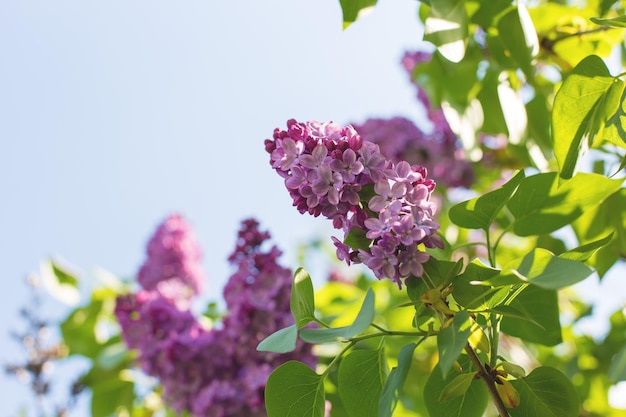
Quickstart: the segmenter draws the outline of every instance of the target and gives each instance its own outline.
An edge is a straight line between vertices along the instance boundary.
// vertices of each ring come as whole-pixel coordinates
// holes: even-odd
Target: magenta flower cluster
[[[151,277],[150,286],[138,292],[119,297],[115,312],[125,341],[130,348],[138,351],[138,364],[148,374],[157,378],[163,387],[163,396],[169,407],[180,413],[185,410],[194,416],[213,417],[265,417],[264,392],[266,380],[273,369],[288,360],[297,359],[314,367],[316,361],[308,345],[301,343],[293,353],[285,354],[256,351],[256,347],[261,340],[277,330],[293,324],[289,303],[292,272],[277,263],[280,252],[276,247],[262,249],[270,237],[268,233],[259,231],[257,222],[251,219],[243,222],[238,238],[236,248],[229,258],[235,270],[224,290],[224,295],[229,313],[218,326],[207,328],[188,310],[188,305],[158,291],[159,281],[156,275]],[[165,248],[156,248],[157,242],[186,241],[185,250],[178,252],[180,259],[167,258],[163,263],[177,265],[196,258],[199,249],[187,235],[189,228],[170,228],[166,226],[172,222],[181,225],[184,220],[177,215],[167,219],[149,243],[149,259],[156,254],[172,254]],[[163,273],[162,280],[171,281],[170,273]],[[199,270],[199,263],[192,270]]]
[[[363,263],[373,271],[377,278],[389,278],[401,286],[401,279],[412,275],[420,277],[423,273],[422,265],[430,256],[417,246],[422,244],[428,247],[442,246],[442,240],[436,235],[439,225],[434,219],[436,205],[429,199],[436,183],[428,178],[426,168],[419,166],[411,166],[406,160],[395,163],[381,153],[378,145],[364,140],[352,126],[342,127],[332,122],[324,123],[316,122],[300,123],[289,119],[286,130],[275,129],[273,139],[265,141],[266,150],[270,155],[270,163],[284,181],[296,207],[302,213],[307,213],[317,216],[322,215],[332,220],[335,228],[344,230],[344,242],[333,237],[338,257],[348,263]]]
[[[181,215],[170,215],[159,227],[147,245],[147,257],[138,274],[138,281],[144,289],[158,292],[167,298],[183,302],[198,294],[202,291],[205,279],[200,263],[202,254],[193,231],[190,226]]]
[[[436,123],[433,119],[433,129],[431,133],[425,133],[410,120],[402,117],[395,117],[390,119],[381,119],[377,118],[369,119],[362,124],[352,124],[363,139],[379,145],[381,153],[394,162],[405,161],[413,165],[420,165],[427,168],[430,176],[439,184],[445,187],[464,187],[469,188],[473,182],[474,175],[471,163],[465,159],[465,152],[459,145],[456,135],[451,131],[444,118]]]

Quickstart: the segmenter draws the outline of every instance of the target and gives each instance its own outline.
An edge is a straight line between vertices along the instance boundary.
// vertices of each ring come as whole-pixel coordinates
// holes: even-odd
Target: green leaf
[[[534,70],[533,60],[537,55],[539,51],[539,42],[535,28],[526,8],[521,2],[500,18],[497,25],[500,37],[506,47],[526,76],[530,80],[534,79]]]
[[[503,317],[501,323],[501,330],[509,335],[521,338],[525,341],[549,346],[553,346],[562,342],[561,329],[559,318],[559,310],[557,292],[554,290],[548,290],[533,286],[528,286],[511,302],[510,306],[523,314],[525,318],[524,319],[508,316]],[[534,324],[534,322],[540,323],[541,325]]]
[[[417,345],[416,343],[409,343],[402,348],[398,356],[398,365],[392,369],[383,387],[380,397],[378,409],[378,417],[392,417],[398,401],[399,395],[411,367],[414,351]]]
[[[614,232],[609,233],[609,234],[602,238],[586,244],[579,246],[560,255],[559,256],[560,258],[583,262],[587,261],[590,258],[600,249],[604,247],[612,240],[614,236]]]
[[[622,28],[626,28],[626,16],[623,15],[618,17],[609,19],[597,18],[594,17],[590,18],[591,21],[599,25],[611,27]]]
[[[552,115],[554,150],[559,167],[561,178],[568,179],[573,176],[579,156],[588,148],[592,146],[595,137],[609,117],[615,112],[618,102],[606,100],[613,85],[622,82],[612,77],[602,59],[595,55],[590,55],[579,63],[565,80],[556,95]]]
[[[491,268],[481,263],[477,258],[469,264],[463,273],[454,280],[454,290],[453,295],[456,302],[468,309],[478,309],[482,307],[492,307],[502,301],[508,292],[508,289],[495,290],[483,285],[479,285],[481,281],[487,281],[495,278],[500,274],[499,270]]]
[[[131,410],[135,398],[133,381],[122,367],[116,367],[112,369],[106,369],[96,365],[90,369],[88,373],[81,378],[80,382],[91,389],[92,394],[91,407],[91,416],[96,417],[107,417],[120,414],[120,408]]]
[[[424,40],[431,42],[437,47],[441,55],[451,62],[457,63],[461,61],[465,55],[466,45],[468,34],[468,18],[466,13],[464,0],[439,0],[431,5],[429,15],[425,21]]]
[[[309,343],[325,343],[338,340],[345,340],[350,339],[366,330],[372,322],[374,318],[374,313],[375,299],[373,291],[370,287],[367,292],[358,314],[354,321],[351,325],[337,328],[310,329],[306,328],[300,331],[300,338]]]
[[[338,392],[345,409],[351,417],[374,416],[378,413],[379,400],[388,372],[386,358],[384,352],[384,345],[375,351],[365,350],[353,351],[343,358],[340,364],[338,374]]]
[[[516,378],[521,378],[526,376],[526,373],[524,369],[520,366],[519,365],[504,361],[505,362],[501,362],[501,365],[504,371],[513,376]]]
[[[491,224],[495,219],[498,213],[516,191],[518,185],[524,177],[524,171],[519,171],[516,175],[500,188],[473,199],[458,204],[452,207],[449,211],[450,220],[455,224],[462,227],[472,229],[481,229],[485,230],[489,228]]]
[[[471,324],[468,311],[459,311],[454,317],[451,324],[447,327],[441,329],[437,336],[437,342],[439,354],[439,364],[442,374],[445,376],[452,367],[454,363],[458,358],[465,347],[468,339],[471,333],[470,328]]]
[[[614,144],[623,148],[626,148],[626,89],[624,89],[624,83],[620,82],[616,82],[611,88],[611,94],[618,94],[621,90],[621,97],[611,98],[611,100],[617,100],[618,104],[615,113],[610,116],[605,125],[603,132],[602,139],[606,140]]]
[[[292,325],[279,330],[270,335],[260,342],[257,347],[257,351],[266,351],[280,353],[292,352],[296,348],[297,336],[297,325]]]
[[[527,321],[545,330],[543,326],[526,312],[525,311],[521,311],[509,305],[499,305],[485,311],[501,315],[504,317],[514,318]]]
[[[608,379],[612,382],[616,383],[617,382],[626,380],[626,344],[615,356],[612,361],[608,373]]]
[[[52,260],[45,260],[40,263],[40,277],[46,289],[53,297],[69,306],[77,306],[80,300],[80,294],[78,288],[78,279],[75,274]]]
[[[449,401],[458,397],[466,393],[470,387],[471,383],[476,375],[476,371],[471,373],[463,373],[456,376],[449,384],[445,386],[441,393],[439,397],[439,402],[444,402]]]
[[[424,387],[424,399],[428,411],[429,417],[481,417],[487,407],[489,394],[483,381],[477,380],[471,381],[470,387],[464,394],[452,400],[441,403],[439,400],[441,393],[444,389],[458,374],[455,370],[451,370],[444,378],[436,365],[432,371]],[[459,360],[463,369],[471,369],[471,363],[464,354]]]
[[[372,240],[366,237],[366,232],[362,229],[358,227],[352,227],[345,238],[343,243],[354,249],[362,249],[367,250],[371,246]]]
[[[296,361],[288,361],[274,370],[267,380],[265,391],[265,401],[268,417],[323,417],[325,410],[325,398],[323,378],[303,363]]]
[[[615,233],[614,237],[608,245],[599,249],[587,262],[595,268],[601,278],[620,258],[626,258],[626,214],[623,209],[626,205],[626,189],[622,188],[608,198],[598,206],[591,209],[585,210],[584,214],[575,221],[572,225],[579,241],[583,243],[593,242],[611,233]]]
[[[102,346],[96,337],[96,326],[103,307],[103,302],[98,300],[92,300],[88,305],[73,310],[70,314],[60,325],[61,332],[63,340],[69,349],[69,355],[75,354],[84,356],[95,359],[102,348]]]
[[[507,283],[516,283],[508,281],[511,278],[546,289],[560,289],[577,283],[588,277],[594,271],[581,262],[569,259],[561,258],[542,248],[538,248],[533,250],[521,258],[512,261],[504,267],[502,275],[492,282],[496,283],[499,281],[503,281]]]
[[[298,328],[302,328],[315,319],[314,314],[315,305],[313,285],[309,274],[302,268],[298,268],[295,272],[292,286],[290,304],[291,311]]]
[[[567,377],[557,370],[553,368],[544,366],[535,369],[526,377],[511,381],[511,383],[519,393],[520,397],[520,403],[518,407],[509,410],[511,417],[526,417],[531,416],[554,417],[577,417],[579,414],[580,403],[575,388]]]
[[[547,234],[569,224],[582,214],[585,210],[599,204],[610,195],[620,189],[622,180],[612,180],[598,174],[588,173],[579,173],[575,176],[560,186],[557,174],[552,172],[525,177],[520,183],[516,192],[506,204],[511,213],[516,218],[512,230],[519,236],[526,236]]]
[[[342,9],[343,15],[343,28],[344,30],[348,27],[358,19],[363,17],[371,11],[376,4],[378,0],[340,0],[340,4]]]

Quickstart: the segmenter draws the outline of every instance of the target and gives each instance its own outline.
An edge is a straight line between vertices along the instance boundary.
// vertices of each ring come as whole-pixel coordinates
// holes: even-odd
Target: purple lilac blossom
[[[439,227],[434,218],[437,206],[429,199],[435,187],[434,180],[427,178],[427,169],[404,161],[393,161],[384,156],[377,144],[363,139],[351,125],[343,127],[331,122],[326,123],[314,122],[300,123],[289,119],[286,130],[275,129],[273,139],[265,140],[265,147],[270,156],[270,164],[284,180],[296,208],[302,213],[308,213],[314,216],[322,215],[332,220],[334,227],[344,231],[344,242],[333,236],[338,258],[349,264],[354,263],[363,263],[371,269],[377,278],[388,278],[394,281],[401,287],[403,278],[413,275],[421,276],[422,272],[419,266],[428,259],[428,254],[417,249],[419,244],[428,247],[442,247],[442,241],[436,233]],[[345,238],[352,234],[365,235],[366,242],[350,247]]]
[[[202,291],[205,279],[201,264],[201,251],[194,233],[187,221],[180,215],[175,214],[169,216],[158,228],[148,243],[147,248],[147,257],[138,274],[138,281],[145,290],[151,291],[156,290],[167,298],[180,300],[181,302],[194,296]]]
[[[309,345],[299,342],[295,351],[288,354],[255,351],[258,343],[276,330],[294,324],[289,305],[292,272],[277,263],[281,252],[275,247],[263,248],[270,238],[269,233],[259,231],[257,222],[251,219],[243,222],[235,248],[228,261],[236,269],[223,291],[229,313],[222,321],[221,326],[210,329],[205,328],[189,310],[189,303],[182,303],[163,294],[156,288],[118,297],[115,313],[121,328],[122,336],[128,347],[138,351],[138,364],[145,372],[159,380],[163,387],[163,396],[169,407],[178,412],[185,410],[193,416],[228,417],[266,417],[264,405],[265,382],[272,370],[288,360],[297,359],[314,368],[316,361]],[[162,234],[163,226],[156,233]]]

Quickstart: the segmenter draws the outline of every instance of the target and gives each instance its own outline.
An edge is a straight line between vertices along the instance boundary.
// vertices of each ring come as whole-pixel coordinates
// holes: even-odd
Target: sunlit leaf
[[[446,402],[461,396],[465,394],[469,389],[473,380],[477,373],[473,372],[471,373],[463,373],[458,375],[449,383],[444,388],[441,393],[439,397],[439,402]]]
[[[554,150],[559,167],[561,178],[567,179],[573,176],[580,155],[590,148],[596,136],[604,124],[615,111],[619,103],[609,93],[614,85],[623,86],[622,82],[613,78],[610,74],[605,64],[599,56],[591,55],[580,62],[565,80],[556,95],[552,115]]]
[[[476,198],[460,203],[452,207],[449,211],[450,220],[461,227],[473,229],[487,229],[495,219],[498,213],[511,197],[516,190],[520,182],[524,177],[524,172],[520,171],[514,177],[501,187]]]
[[[302,268],[298,268],[294,274],[293,282],[291,292],[290,307],[298,328],[302,328],[312,321],[314,320],[315,301],[314,300],[314,291],[311,279],[308,273]]]
[[[587,209],[601,203],[606,198],[620,189],[622,181],[609,179],[599,174],[585,173],[579,173],[561,185],[556,172],[539,174],[524,178],[520,183],[516,192],[506,204],[515,218],[513,230],[517,235],[522,236],[540,235],[552,232],[572,222]],[[584,194],[581,190],[585,190]]]
[[[439,0],[431,4],[430,12],[425,22],[424,36],[424,40],[431,42],[437,47],[442,56],[452,62],[457,63],[461,61],[465,55],[465,51],[468,34],[468,20],[465,8],[464,0]]]
[[[324,343],[339,340],[344,340],[349,339],[361,333],[369,327],[373,320],[374,316],[375,297],[371,287],[367,292],[358,314],[353,323],[349,326],[334,328],[311,329],[305,328],[300,331],[300,338],[305,341],[311,343]]]
[[[591,274],[593,270],[581,262],[556,256],[547,250],[540,248],[536,248],[524,256],[509,263],[504,267],[502,275],[493,281],[496,282],[504,280],[507,284],[511,283],[515,283],[515,280],[509,282],[509,277],[514,277],[522,282],[531,284],[546,289],[560,289],[574,284],[583,280]]]
[[[377,0],[340,0],[340,4],[342,9],[343,15],[343,29],[345,29],[358,19],[363,17],[370,12],[377,2]]]

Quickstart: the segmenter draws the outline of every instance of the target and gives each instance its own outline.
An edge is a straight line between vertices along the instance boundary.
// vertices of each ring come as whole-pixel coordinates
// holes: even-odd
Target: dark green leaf
[[[362,17],[367,13],[377,4],[377,0],[340,0],[340,4],[342,9],[343,15],[343,29],[345,29],[358,19]]]
[[[554,346],[562,341],[557,292],[554,290],[548,290],[533,286],[529,286],[511,302],[510,306],[523,314],[525,318],[523,319],[507,316],[503,317],[501,323],[501,330],[506,333],[512,336],[518,337],[528,342],[536,343],[548,346]],[[541,323],[541,326],[534,324],[533,322]]]
[[[386,359],[383,346],[379,347],[376,351],[362,350],[353,351],[343,358],[339,367],[338,378],[338,391],[343,404],[350,417],[374,416],[378,413],[379,400],[388,372]]]
[[[464,0],[439,0],[431,5],[429,15],[425,21],[424,40],[431,42],[436,46],[443,57],[452,62],[457,63],[461,61],[465,54],[466,45],[468,34],[468,19],[465,8]]]
[[[535,28],[526,8],[521,2],[518,5],[500,17],[497,25],[500,36],[503,42],[514,59],[518,62],[519,66],[530,81],[534,79],[534,70],[533,60],[536,56],[539,50],[539,42]]]
[[[531,416],[554,417],[578,417],[579,413],[580,403],[575,388],[567,377],[557,370],[553,368],[544,366],[535,369],[526,377],[511,381],[511,383],[518,392],[520,397],[520,403],[518,407],[509,410],[511,417],[526,417]]]
[[[615,356],[612,361],[608,373],[608,377],[610,381],[615,383],[621,381],[626,381],[626,344]]]
[[[285,328],[278,330],[261,341],[257,347],[257,351],[266,351],[280,353],[292,352],[296,348],[297,336],[297,325],[292,325]]]
[[[598,18],[592,17],[590,20],[595,23],[599,25],[611,27],[622,28],[626,28],[626,16],[619,16],[619,17],[608,19]]]
[[[358,227],[353,227],[345,238],[343,243],[354,249],[362,249],[366,250],[371,246],[372,240],[366,237],[366,232],[362,229]]]
[[[545,330],[542,324],[529,315],[525,311],[521,311],[516,308],[509,305],[499,305],[485,311],[492,313],[496,313],[505,317],[514,318],[527,321]]]
[[[444,388],[459,374],[454,370],[450,370],[444,379],[437,365],[432,371],[426,383],[423,396],[428,410],[429,417],[481,417],[487,407],[489,395],[486,387],[483,381],[479,380],[473,380],[465,394],[452,400],[443,403],[439,402],[439,398]],[[470,370],[472,365],[466,356],[462,356],[459,360],[461,367],[465,370]]]
[[[294,276],[291,293],[290,307],[298,328],[302,328],[312,321],[314,320],[314,312],[315,306],[313,285],[309,274],[302,268],[298,268],[294,274]]]
[[[468,311],[459,311],[454,317],[451,324],[447,327],[441,329],[437,336],[437,342],[439,354],[439,364],[442,374],[445,376],[452,367],[455,361],[456,361],[467,344],[467,341],[471,333],[470,328],[471,324]]]
[[[484,285],[479,285],[481,281],[485,281],[496,278],[500,274],[499,270],[491,268],[483,264],[479,260],[475,260],[469,264],[463,273],[454,280],[454,290],[453,295],[456,302],[468,309],[477,309],[481,307],[491,307],[501,302],[508,292],[508,289],[496,290]]]
[[[563,83],[556,95],[552,115],[552,120],[555,156],[559,165],[561,178],[568,179],[573,176],[579,156],[583,153],[585,149],[591,147],[595,137],[604,124],[617,108],[609,109],[613,105],[617,106],[618,102],[607,102],[609,91],[614,84],[622,82],[612,77],[602,59],[595,55],[591,55],[581,61]]]
[[[378,411],[378,417],[392,417],[397,404],[400,392],[405,381],[411,366],[414,351],[417,345],[416,343],[411,343],[404,346],[401,350],[398,357],[398,366],[392,369],[383,387],[380,397]]]
[[[325,410],[325,398],[323,378],[303,363],[295,361],[289,361],[275,369],[268,378],[265,390],[265,401],[268,417],[323,417]]]
[[[450,220],[457,225],[465,228],[486,230],[495,219],[498,213],[516,191],[518,185],[524,177],[524,171],[519,171],[515,176],[500,188],[494,190],[474,199],[460,203],[452,207],[449,211]]]

